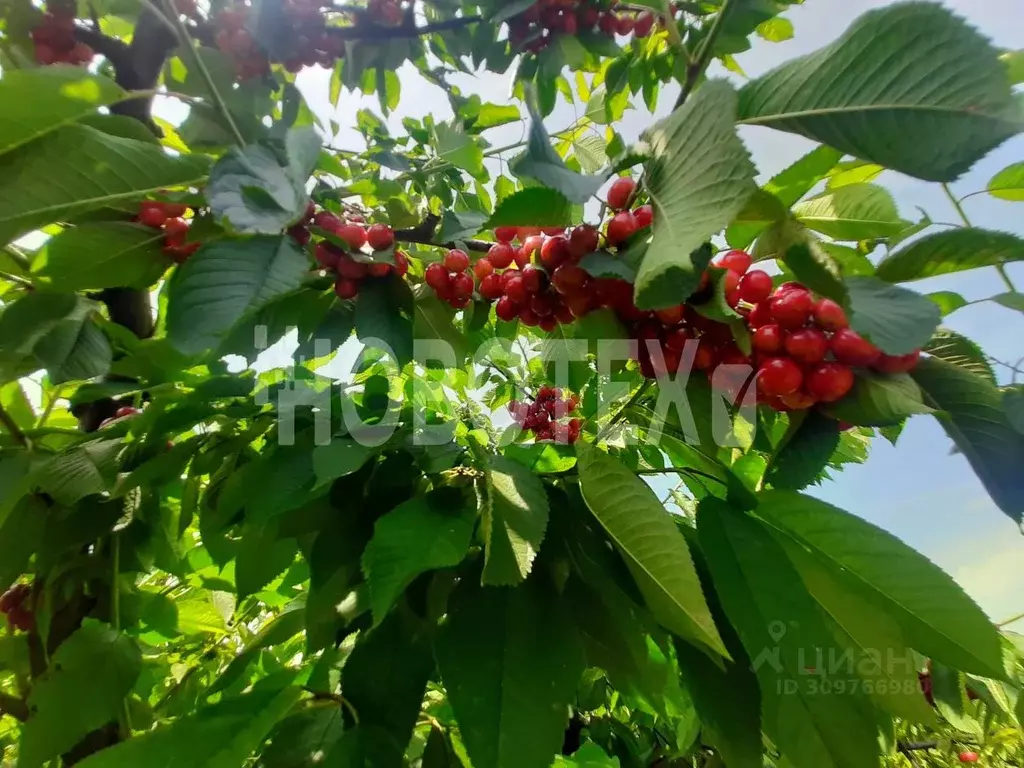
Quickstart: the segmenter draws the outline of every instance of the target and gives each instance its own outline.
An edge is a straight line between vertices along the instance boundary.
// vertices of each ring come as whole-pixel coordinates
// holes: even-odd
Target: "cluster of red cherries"
[[[136,220],[144,226],[164,231],[163,253],[179,264],[183,264],[202,244],[198,242],[185,242],[191,225],[189,220],[184,218],[190,208],[182,203],[170,203],[154,201],[147,201],[140,204]]]
[[[648,10],[638,12],[616,7],[608,9],[596,0],[540,0],[509,20],[509,40],[514,49],[537,53],[547,47],[560,35],[574,36],[585,31],[598,31],[610,37],[632,35],[637,38],[646,38],[654,28],[656,21],[654,13]]]
[[[104,420],[100,423],[99,428],[101,429],[121,420],[121,419],[130,418],[136,416],[143,412],[139,409],[131,406],[122,406],[115,412],[114,416]]]
[[[359,294],[362,282],[369,278],[384,278],[393,272],[403,278],[409,269],[406,255],[400,250],[394,250],[394,265],[381,261],[373,261],[373,257],[366,254],[364,247],[368,246],[374,253],[382,253],[392,249],[395,243],[394,231],[387,225],[380,222],[367,227],[362,216],[352,215],[344,219],[328,211],[321,211],[312,215],[312,223],[317,227],[341,240],[345,247],[323,239],[316,246],[314,255],[319,267],[335,275],[335,293],[341,300],[353,299]]]
[[[531,432],[536,442],[554,442],[562,444],[572,444],[578,441],[583,426],[580,418],[570,418],[580,404],[578,398],[556,387],[544,386],[538,389],[534,402],[511,401],[508,405],[508,410],[514,421],[524,431]]]
[[[67,6],[50,3],[39,24],[32,29],[31,35],[34,45],[34,56],[37,63],[44,65],[63,63],[74,65],[87,65],[93,60],[94,52],[90,46],[76,40],[74,23],[76,15],[74,5]]]
[[[31,586],[27,584],[15,584],[0,596],[0,612],[6,616],[9,627],[13,630],[27,632],[32,630],[34,626],[34,616],[30,604]]]

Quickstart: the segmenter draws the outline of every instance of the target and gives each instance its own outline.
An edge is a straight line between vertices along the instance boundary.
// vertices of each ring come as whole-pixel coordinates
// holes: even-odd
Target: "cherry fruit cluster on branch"
[[[508,20],[509,28],[509,40],[512,48],[536,53],[551,45],[560,35],[575,36],[582,32],[598,32],[612,38],[617,35],[644,38],[651,33],[657,20],[653,11],[629,9],[614,4],[610,6],[597,0],[540,0]]]
[[[113,416],[100,423],[100,430],[123,419],[131,418],[143,412],[139,409],[131,406],[123,406],[118,408]]]
[[[20,583],[12,586],[0,596],[0,613],[5,614],[9,627],[13,630],[27,632],[32,630],[35,624],[34,615],[30,605],[31,585]]]
[[[345,246],[325,240],[317,243],[314,254],[316,261],[321,268],[335,275],[335,293],[342,300],[356,298],[365,279],[384,278],[393,272],[403,278],[409,269],[406,255],[400,250],[394,251],[394,265],[381,261],[374,261],[372,256],[366,253],[367,246],[374,253],[385,253],[394,247],[395,237],[393,230],[387,224],[379,223],[367,227],[362,216],[354,215],[342,218],[326,210],[312,214],[312,224],[340,240]]]
[[[578,441],[582,428],[582,420],[571,416],[578,409],[579,401],[577,397],[556,387],[544,386],[538,390],[534,403],[512,400],[508,405],[508,410],[514,421],[524,431],[531,432],[536,442],[554,442],[562,444],[572,444]]]
[[[164,237],[163,253],[179,264],[183,264],[202,245],[198,242],[186,242],[188,233],[191,226],[189,219],[184,218],[189,211],[188,206],[178,203],[170,203],[154,201],[141,202],[136,219],[140,224],[153,229],[162,230]]]
[[[75,34],[75,23],[76,14],[74,4],[50,3],[40,22],[32,29],[31,36],[34,46],[34,58],[40,65],[50,65],[60,63],[84,66],[91,62],[95,54],[90,46],[77,40]]]

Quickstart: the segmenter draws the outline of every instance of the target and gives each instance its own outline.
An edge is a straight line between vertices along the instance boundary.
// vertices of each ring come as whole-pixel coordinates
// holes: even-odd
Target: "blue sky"
[[[951,454],[952,444],[932,417],[912,418],[895,448],[883,440],[876,441],[867,464],[849,468],[812,493],[892,532],[952,574],[997,621],[1024,611],[1024,540],[1014,523],[996,508],[962,456]],[[784,14],[796,26],[793,40],[775,44],[756,40],[751,50],[736,57],[748,76],[756,76],[793,57],[815,50],[839,36],[852,20],[868,9],[890,4],[881,0],[809,0]],[[995,305],[983,304],[962,309],[948,318],[945,324],[977,341],[994,357],[1013,363],[1024,354],[1024,315]],[[944,4],[969,20],[1000,47],[1017,48],[1024,39],[1024,15],[1017,0],[946,0]],[[317,68],[300,75],[299,84],[316,113],[337,120],[342,127],[334,142],[336,146],[360,148],[362,138],[350,127],[356,108],[367,107],[379,113],[376,99],[344,94],[336,111],[327,101],[328,75]],[[955,212],[940,187],[888,171],[877,180],[893,193],[904,218],[917,220],[917,206],[926,210],[935,221],[957,221]],[[802,138],[753,126],[741,131],[763,180],[782,169],[814,146]],[[400,118],[431,113],[443,120],[451,115],[444,95],[407,69],[400,71],[403,88],[402,104],[387,122],[401,134]],[[980,194],[964,203],[972,224],[1024,234],[1024,203],[1001,202]],[[1006,290],[993,269],[988,269],[924,280],[912,286],[920,291],[955,290],[972,301]],[[1006,165],[1024,159],[1024,137],[1017,137],[984,159],[952,186],[959,196],[984,189],[989,178]],[[484,73],[478,77],[462,76],[451,79],[464,90],[498,103],[506,101],[511,77]],[[654,117],[640,104],[627,114],[619,129],[629,141],[671,108],[676,92],[666,88]],[[549,131],[565,128],[583,111],[562,101],[548,120]],[[488,132],[487,138],[497,147],[523,138],[524,126],[512,125]],[[1018,286],[1024,286],[1024,264],[1011,266],[1010,275]],[[715,66],[711,75],[736,77]]]

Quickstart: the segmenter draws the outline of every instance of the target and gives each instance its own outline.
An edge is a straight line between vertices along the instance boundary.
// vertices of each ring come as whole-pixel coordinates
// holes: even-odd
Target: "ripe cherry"
[[[165,237],[165,242],[170,245],[180,245],[184,243],[190,226],[186,220],[181,218],[168,218],[163,226]]]
[[[784,406],[790,410],[804,410],[809,408],[816,404],[817,400],[814,396],[802,391],[798,391],[789,395],[781,396],[779,399]]]
[[[321,242],[317,244],[314,254],[316,261],[322,268],[331,270],[335,268],[342,253],[336,247],[329,243],[325,242]]]
[[[551,237],[564,235],[564,227],[554,226],[549,227],[545,227],[541,228],[541,232],[545,235]]]
[[[774,321],[771,315],[767,301],[756,304],[747,317],[747,322],[750,327],[755,329],[768,324],[772,324]]]
[[[959,761],[962,763],[974,763],[979,760],[979,756],[976,752],[970,751],[964,751],[966,752],[961,752],[958,756]]]
[[[521,275],[517,275],[506,281],[504,285],[505,296],[517,304],[522,304],[528,299],[528,291]]]
[[[494,272],[494,267],[490,260],[486,257],[479,259],[474,265],[473,268],[474,275],[478,280],[482,280]]]
[[[495,305],[495,309],[497,317],[502,320],[508,322],[514,320],[518,315],[518,308],[516,303],[507,295],[500,298]]]
[[[487,255],[487,259],[495,269],[504,269],[510,266],[515,257],[516,249],[507,243],[498,243],[490,248]]]
[[[450,289],[451,277],[447,268],[443,264],[437,263],[432,263],[426,268],[424,277],[427,284],[438,293],[445,293]]]
[[[768,301],[769,310],[772,316],[779,325],[786,329],[794,329],[805,325],[810,317],[813,307],[813,299],[808,291],[795,289],[781,293],[777,292]]]
[[[380,223],[372,225],[367,231],[366,236],[367,241],[372,249],[377,251],[386,250],[394,244],[395,240],[394,233],[390,227],[385,224]]]
[[[614,181],[609,190],[607,196],[607,205],[613,210],[620,211],[626,208],[636,189],[636,181],[629,177],[619,177]]]
[[[784,333],[777,324],[769,324],[760,327],[755,330],[752,336],[752,347],[757,351],[762,353],[774,355],[782,351],[785,339]]]
[[[386,277],[391,272],[392,266],[389,264],[382,262],[368,264],[367,270],[368,276],[377,278]]]
[[[167,214],[160,203],[150,202],[143,202],[140,206],[138,217],[139,222],[148,227],[157,228],[163,227],[168,218]]]
[[[536,294],[530,298],[529,306],[532,311],[540,317],[546,317],[553,314],[554,308],[552,304],[548,299],[546,294]]]
[[[827,298],[822,298],[814,305],[813,314],[813,319],[818,326],[828,331],[837,331],[848,327],[848,320],[843,309],[839,304],[832,300]]]
[[[552,276],[552,282],[556,290],[563,295],[567,295],[579,292],[589,280],[589,276],[582,268],[575,264],[571,263],[567,263],[558,267],[554,272]]]
[[[524,307],[520,309],[518,314],[520,322],[529,327],[535,327],[539,325],[541,318],[528,307]]]
[[[494,233],[496,240],[500,243],[510,243],[515,240],[518,234],[518,228],[513,226],[507,226],[503,227],[496,227]]]
[[[366,277],[368,273],[368,264],[355,261],[352,257],[347,254],[342,254],[339,258],[336,266],[336,270],[339,276],[353,280],[360,280]]]
[[[343,300],[351,299],[358,295],[359,289],[359,281],[343,278],[338,278],[335,283],[335,292],[338,297]]]
[[[635,216],[626,210],[615,215],[608,223],[606,236],[610,244],[617,246],[625,241],[638,231],[638,225]]]
[[[833,354],[838,361],[847,365],[865,367],[874,365],[881,356],[881,351],[870,342],[851,329],[846,328],[836,332],[832,337],[830,346]]]
[[[335,234],[344,226],[344,222],[336,215],[328,211],[321,211],[313,216],[313,225],[330,233]]]
[[[826,362],[818,365],[809,371],[806,377],[805,386],[806,391],[817,400],[823,402],[834,402],[839,400],[849,393],[854,383],[854,375],[851,369],[842,363]]]
[[[577,260],[588,254],[597,250],[599,243],[599,234],[597,229],[590,225],[582,225],[573,229],[569,238],[569,245],[571,256]]]
[[[404,277],[407,273],[409,268],[408,258],[403,251],[397,250],[394,254],[395,263],[394,268],[395,273],[400,277]]]
[[[739,284],[742,277],[741,273],[730,269],[723,275],[724,287],[723,285],[726,300],[729,305],[734,307],[739,301],[740,297],[738,289]]]
[[[628,35],[634,30],[634,21],[632,17],[624,14],[619,16],[616,21],[616,32],[620,35]]]
[[[535,254],[541,250],[544,244],[545,240],[544,236],[539,235],[531,235],[522,240],[522,245],[519,251],[519,256],[523,258],[523,265],[530,262]],[[520,261],[517,257],[517,263]]]
[[[345,242],[353,250],[357,250],[367,243],[367,233],[364,227],[355,223],[345,223],[337,232],[337,236]]]
[[[917,365],[920,358],[921,350],[916,350],[906,355],[898,356],[893,356],[882,354],[873,366],[876,370],[888,374],[907,373],[914,369]]]
[[[492,300],[498,299],[504,295],[504,291],[500,275],[493,273],[482,278],[479,283],[479,292],[485,299]]]
[[[568,239],[561,235],[548,238],[543,244],[540,253],[540,260],[543,266],[552,272],[571,258]]]
[[[655,311],[655,315],[662,324],[666,326],[673,326],[682,322],[685,312],[685,305],[680,304],[675,306]]]
[[[527,293],[532,294],[539,293],[547,285],[547,274],[540,269],[531,265],[527,265],[522,271],[521,278]]]
[[[472,294],[474,285],[472,277],[467,272],[459,272],[452,277],[451,282],[451,292],[456,299],[469,298]]]
[[[458,249],[454,249],[447,252],[443,261],[444,265],[450,272],[455,273],[464,272],[469,266],[469,256],[463,251]]]
[[[637,16],[634,23],[633,32],[635,37],[640,38],[644,38],[649,35],[654,25],[655,19],[652,13],[648,11],[644,11]]]
[[[653,209],[651,205],[644,205],[639,207],[633,212],[639,228],[642,229],[651,225],[653,221]]]
[[[115,414],[114,418],[118,419],[136,415],[141,412],[137,409],[133,407],[129,406],[123,406],[118,408]]]
[[[758,372],[757,381],[760,391],[766,395],[773,396],[789,395],[799,390],[803,382],[803,374],[799,366],[790,359],[782,357],[773,357],[761,364]]]
[[[773,281],[769,274],[761,270],[753,270],[744,274],[739,284],[739,293],[742,300],[755,305],[770,297],[773,287]]]
[[[785,350],[792,358],[805,365],[813,364],[823,360],[829,349],[828,339],[822,331],[815,328],[804,328],[792,332],[785,339]]]
[[[750,255],[743,251],[739,250],[733,250],[719,257],[713,262],[715,266],[737,272],[741,275],[747,272],[752,263],[752,259]]]

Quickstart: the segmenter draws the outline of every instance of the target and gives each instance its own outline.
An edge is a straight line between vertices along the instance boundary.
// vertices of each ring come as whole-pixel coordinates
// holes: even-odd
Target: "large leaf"
[[[870,11],[859,18],[839,40],[812,54],[794,60],[747,84],[741,91],[738,112],[741,123],[767,126],[805,136],[865,160],[930,181],[953,181],[981,157],[1024,127],[1015,109],[1004,65],[998,60],[998,51],[974,29],[939,4],[905,3]],[[886,76],[879,77],[879,63],[884,61]]]
[[[210,161],[202,155],[169,156],[158,145],[110,135],[83,125],[71,125],[51,133],[0,157],[0,243],[6,243],[20,235],[55,221],[63,220],[102,207],[129,203],[172,186],[199,185],[206,176]]]
[[[501,456],[491,456],[486,467],[486,498],[482,513],[482,531],[485,543],[485,563],[483,571],[483,583],[497,586],[518,584],[529,574],[546,532],[549,513],[548,499],[540,478],[520,463]]]
[[[304,695],[299,687],[271,688],[256,690],[241,696],[226,698],[215,704],[201,708],[190,714],[93,754],[77,764],[83,768],[221,768],[235,768],[244,764],[272,728]]]
[[[120,440],[96,440],[74,447],[63,453],[52,456],[35,469],[33,479],[39,487],[62,504],[71,505],[87,496],[108,491],[113,486],[117,473],[117,457],[122,447]]]
[[[1024,240],[1013,234],[987,230],[965,228],[948,230],[926,236],[887,256],[878,264],[876,273],[879,278],[891,282],[902,282],[983,267],[1024,260]]]
[[[220,240],[203,247],[180,268],[170,286],[167,315],[168,338],[177,349],[187,354],[195,354],[215,347],[219,341],[244,315],[297,288],[309,271],[309,259],[292,238],[285,236],[265,236],[241,240]]]
[[[437,492],[426,497],[410,499],[376,521],[373,537],[363,553],[362,567],[370,594],[370,599],[375,625],[382,621],[396,600],[416,577],[430,570],[456,566],[462,561],[468,551],[474,523],[473,510],[460,499],[459,494]]]
[[[260,591],[291,566],[295,559],[298,551],[296,539],[280,534],[278,523],[260,520],[254,524],[246,526],[240,542],[236,558],[235,576],[236,592],[239,600]]]
[[[925,296],[899,286],[890,285],[872,276],[852,276],[846,280],[851,327],[879,347],[884,353],[892,355],[904,355],[922,347],[928,342],[941,320],[941,312],[938,306]]]
[[[999,633],[979,607],[950,577],[926,558],[887,532],[845,511],[811,497],[788,491],[770,491],[762,494],[757,514],[776,529],[810,549],[844,577],[849,577],[865,588],[875,606],[898,623],[908,644],[923,653],[965,670],[991,677],[1002,677],[1004,673]]]
[[[387,349],[401,368],[413,358],[413,297],[405,281],[395,276],[386,279],[365,281],[356,300],[355,329],[359,340],[371,347]]]
[[[700,88],[695,97],[649,131],[647,138],[652,154],[645,183],[655,210],[652,240],[641,265],[635,283],[636,302],[641,308],[654,309],[677,305],[697,289],[705,264],[694,264],[690,255],[713,235],[730,223],[756,189],[753,181],[754,168],[742,143],[737,136],[733,120],[737,95],[725,81],[713,81]]]
[[[992,367],[980,346],[970,339],[947,328],[939,328],[923,350],[930,355],[969,371],[983,378],[992,384],[996,385],[996,378]]]
[[[878,768],[876,714],[854,679],[846,685],[826,688],[827,670],[810,670],[816,654],[842,654],[847,647],[834,636],[828,618],[810,595],[782,549],[762,523],[710,496],[701,503],[698,513],[698,532],[719,599],[749,656],[760,684],[763,728],[791,765],[821,768]]]
[[[516,588],[486,588],[465,580],[449,601],[447,620],[438,633],[435,649],[439,670],[473,768],[549,768],[555,754],[560,752],[570,703],[575,699],[577,684],[585,663],[581,642],[565,608],[559,601],[555,589],[542,581],[543,573],[538,573]]]
[[[1012,201],[1024,201],[1024,162],[1019,162],[1006,167],[995,175],[989,182],[987,186],[987,192],[995,198]]]
[[[276,234],[301,218],[309,201],[305,184],[315,164],[320,148],[320,138],[311,126],[290,131],[281,145],[255,144],[230,149],[211,169],[206,195],[214,216],[228,229],[245,234]]]
[[[34,768],[70,749],[85,735],[117,719],[125,697],[132,689],[141,669],[141,655],[134,641],[106,625],[88,621],[58,647],[51,659],[46,672],[34,684],[28,701],[32,715],[23,726],[19,754],[19,766]]]
[[[934,409],[925,404],[920,388],[908,374],[886,375],[868,371],[857,371],[854,386],[848,395],[828,408],[828,414],[854,425],[879,427],[899,424],[911,415],[932,413]]]
[[[544,187],[528,187],[505,198],[496,207],[493,213],[482,228],[493,228],[499,226],[529,225],[534,226],[564,226],[572,224],[573,206],[565,196],[557,190]]]
[[[578,449],[580,485],[586,503],[622,553],[652,614],[665,627],[687,639],[705,645],[724,656],[728,655],[708,608],[685,539],[650,487],[618,460],[594,448],[581,443]]]
[[[244,649],[235,657],[209,690],[211,694],[227,689],[242,676],[248,667],[259,655],[262,650],[289,641],[303,630],[305,618],[303,609],[290,609],[271,619],[260,630],[246,645]]]
[[[1024,465],[1024,435],[1014,429],[1002,404],[1001,392],[991,382],[967,370],[936,358],[921,359],[912,376],[924,392],[928,401],[941,411],[937,416],[947,433],[968,460],[998,506],[1017,523],[1024,523],[1024,485],[1020,481],[1020,467]]]
[[[83,224],[63,231],[45,244],[33,265],[34,274],[57,290],[76,291],[120,287],[144,289],[154,285],[173,263],[162,252],[165,236],[163,232],[128,222],[97,222]]]
[[[801,421],[796,429],[777,450],[765,479],[773,488],[798,490],[820,481],[824,475],[824,470],[840,443],[840,431],[838,422],[813,410]]]
[[[854,184],[830,190],[793,206],[793,212],[797,219],[807,227],[837,240],[858,240],[884,238],[894,235],[905,229],[908,223],[900,218],[893,196],[882,187],[870,184]]]
[[[433,145],[439,159],[468,172],[474,176],[484,175],[483,152],[475,138],[445,123],[439,123],[434,126],[433,135]]]
[[[26,69],[5,69],[0,85],[0,102],[6,106],[0,115],[0,155],[23,144],[97,112],[99,108],[116,102],[124,98],[124,91],[108,78],[92,74],[80,67],[58,65]]]

